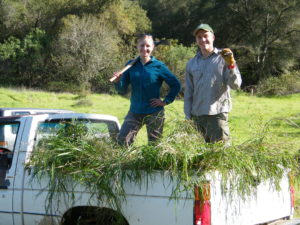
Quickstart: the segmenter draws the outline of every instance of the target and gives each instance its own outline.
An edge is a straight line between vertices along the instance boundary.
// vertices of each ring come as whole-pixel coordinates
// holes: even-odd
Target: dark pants
[[[118,136],[118,142],[120,145],[124,145],[128,146],[132,144],[138,132],[145,123],[146,125],[147,133],[148,137],[148,141],[149,143],[157,141],[162,135],[163,131],[164,121],[165,120],[164,115],[164,110],[163,110],[150,114],[137,114],[130,112],[128,112],[127,116],[126,116],[123,124],[122,125],[120,132]]]
[[[217,142],[222,141],[227,144],[229,144],[229,134],[228,117],[228,113],[219,113],[221,114],[214,115],[210,115],[192,116],[192,120],[193,120],[198,130],[202,134],[204,138],[207,143],[213,143]]]

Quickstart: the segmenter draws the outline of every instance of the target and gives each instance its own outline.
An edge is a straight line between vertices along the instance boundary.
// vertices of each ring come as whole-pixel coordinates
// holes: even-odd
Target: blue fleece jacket
[[[164,63],[158,60],[154,57],[151,57],[151,60],[144,65],[143,65],[139,59],[137,61],[131,68],[124,73],[119,82],[115,84],[116,90],[121,94],[125,94],[127,91],[130,84],[131,86],[131,99],[130,111],[134,113],[141,114],[148,114],[156,112],[162,109],[164,107],[152,107],[150,104],[150,100],[154,98],[160,98],[160,89],[164,80],[166,82],[170,89],[167,95],[163,101],[169,104],[173,102],[180,90],[180,83],[177,78],[173,75]],[[127,64],[131,62],[129,61]]]

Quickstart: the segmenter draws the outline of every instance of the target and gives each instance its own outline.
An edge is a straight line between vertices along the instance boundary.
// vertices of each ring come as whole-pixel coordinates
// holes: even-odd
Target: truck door
[[[13,218],[13,213],[21,213],[19,212],[13,212],[13,203],[14,183],[18,152],[20,146],[21,140],[21,136],[23,128],[23,125],[21,125],[20,118],[8,118],[1,118],[0,121],[0,224],[15,224]]]
[[[25,125],[24,124],[23,132],[18,154],[18,162],[16,167],[14,187],[15,189],[13,196],[13,210],[21,213],[15,213],[13,218],[15,223],[14,225],[42,225],[47,224],[56,225],[60,219],[55,213],[49,212],[47,210],[47,195],[48,191],[47,184],[47,178],[45,181],[41,180],[32,180],[32,174],[31,170],[29,166],[27,168],[26,163],[30,161],[30,157],[35,145],[36,139],[36,130],[39,123],[45,119],[48,115],[37,115],[33,116],[26,116],[26,121],[24,121]]]

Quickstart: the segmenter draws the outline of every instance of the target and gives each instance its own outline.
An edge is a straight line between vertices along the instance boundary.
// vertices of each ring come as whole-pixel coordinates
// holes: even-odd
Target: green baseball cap
[[[193,33],[194,35],[195,36],[198,31],[201,30],[210,31],[208,32],[214,33],[212,28],[207,24],[201,24],[197,26]]]

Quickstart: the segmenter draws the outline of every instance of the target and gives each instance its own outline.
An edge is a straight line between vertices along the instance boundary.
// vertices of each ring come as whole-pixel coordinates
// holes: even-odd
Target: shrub
[[[162,46],[158,47],[154,53],[155,57],[162,61],[167,65],[170,70],[181,82],[181,84],[184,84],[185,70],[188,60],[195,56],[196,52],[196,47],[194,46],[188,47],[181,45],[183,44],[178,44],[178,40],[170,40],[171,44],[168,46]],[[168,89],[166,85],[163,85],[162,90],[162,95],[164,95],[167,93]]]
[[[257,87],[257,95],[260,96],[282,96],[300,92],[300,71],[292,71],[294,72],[285,73],[278,77],[270,77],[259,82],[258,86]]]

